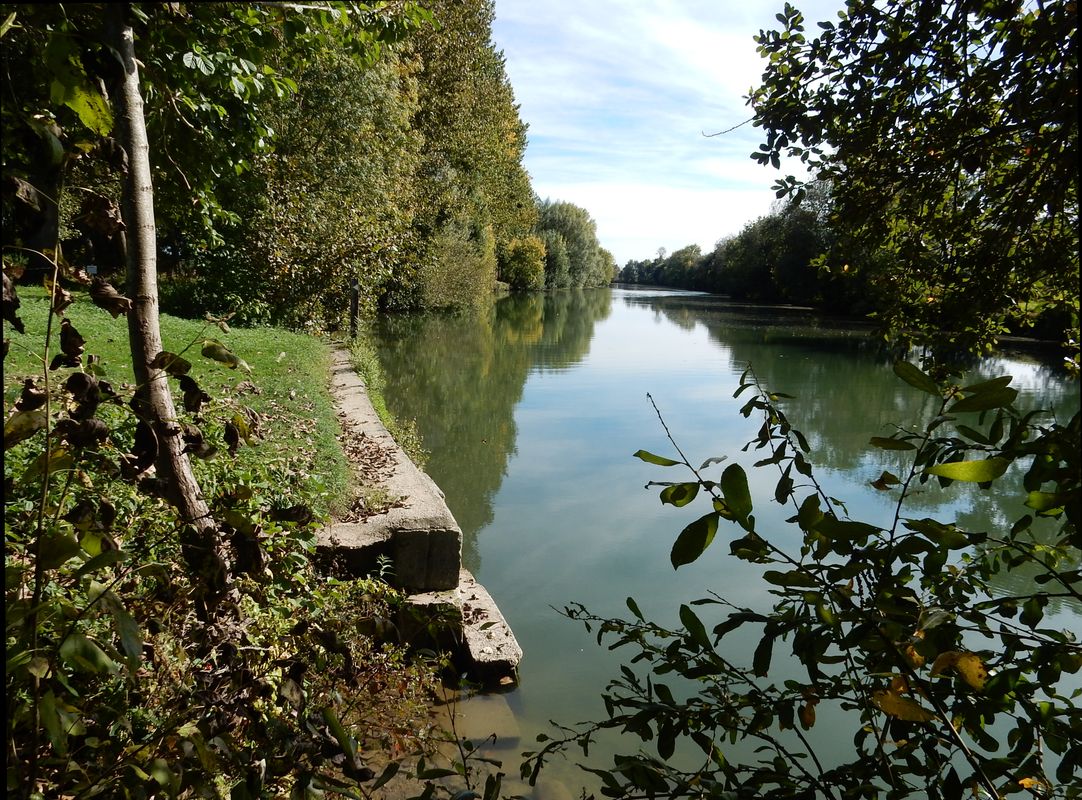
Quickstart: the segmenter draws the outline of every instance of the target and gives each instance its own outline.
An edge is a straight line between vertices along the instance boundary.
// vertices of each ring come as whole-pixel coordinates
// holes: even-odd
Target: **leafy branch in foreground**
[[[1071,798],[1082,796],[1074,777],[1082,763],[1082,715],[1063,677],[1082,668],[1078,636],[1045,617],[1051,600],[1082,608],[1079,562],[1079,413],[1066,424],[1017,410],[1009,375],[969,386],[940,385],[912,364],[898,362],[894,372],[909,385],[938,399],[925,426],[871,439],[871,446],[907,458],[903,474],[883,471],[870,485],[893,498],[889,524],[851,519],[843,502],[828,495],[812,469],[809,444],[777,404],[785,395],[762,386],[749,367],[734,395],[751,394],[740,413],[764,420],[755,438],[743,448],[764,454],[754,467],[778,470],[773,500],[791,509],[787,530],[768,534],[757,525],[747,474],[739,464],[727,465],[717,481],[706,477],[716,458],[695,467],[669,434],[678,458],[639,451],[634,455],[659,467],[688,469],[692,480],[662,484],[661,501],[679,507],[704,497],[712,508],[678,534],[670,553],[674,569],[697,560],[715,538],[723,520],[737,526],[729,554],[755,568],[775,599],[771,608],[745,607],[715,593],[679,608],[680,629],[669,629],[646,618],[633,598],[627,600],[633,619],[605,619],[576,604],[564,609],[611,649],[630,648],[635,652],[603,696],[609,718],[538,738],[543,747],[526,755],[522,775],[535,780],[546,758],[577,744],[585,753],[604,729],[635,735],[653,749],[616,757],[610,769],[591,768],[607,797],[817,797],[838,798],[1004,796],[1014,793]],[[994,530],[968,530],[958,522],[913,516],[907,507],[920,486],[934,481],[944,488],[960,483],[1017,495],[1028,512]],[[1024,588],[997,592],[992,579],[1025,570],[1036,575]],[[837,750],[844,729],[852,739],[852,749]],[[829,734],[815,729],[817,717],[830,719]],[[794,659],[783,663],[774,653],[784,647]]]

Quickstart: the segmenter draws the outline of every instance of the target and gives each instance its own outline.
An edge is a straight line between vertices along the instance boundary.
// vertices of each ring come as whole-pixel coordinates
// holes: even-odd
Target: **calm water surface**
[[[377,333],[390,408],[399,418],[415,418],[431,458],[427,467],[464,531],[464,563],[492,593],[524,649],[519,688],[507,697],[523,729],[522,750],[553,720],[566,724],[604,716],[599,692],[616,673],[617,657],[556,611],[575,601],[602,615],[627,616],[625,598],[632,595],[647,616],[676,627],[678,606],[715,590],[742,605],[767,604],[770,598],[747,564],[729,557],[724,523],[713,546],[697,562],[673,571],[668,552],[682,527],[708,510],[701,503],[678,509],[660,505],[656,489],[643,489],[649,480],[684,480],[684,475],[643,463],[630,455],[640,448],[667,455],[675,453],[646,394],[653,398],[677,442],[693,463],[724,454],[747,469],[761,531],[782,530],[785,513],[771,501],[776,474],[750,467],[755,458],[739,451],[762,423],[737,413],[744,400],[731,397],[749,362],[768,388],[794,395],[785,411],[812,444],[811,460],[829,493],[846,500],[852,518],[887,523],[893,512],[888,499],[866,485],[884,469],[901,470],[900,463],[866,445],[871,435],[891,435],[890,423],[919,423],[935,401],[895,379],[890,361],[863,327],[822,322],[807,313],[736,306],[706,295],[658,290],[606,289],[503,299],[478,317],[431,316],[383,319]],[[1013,374],[1020,407],[1054,407],[1064,419],[1079,407],[1079,387],[1036,358],[1011,353],[979,362],[967,379]],[[976,490],[961,498],[927,493],[914,501],[922,514],[949,513],[951,501],[964,524],[980,528],[1022,515],[1022,505]],[[1062,624],[1082,628],[1077,609],[1060,608]],[[518,759],[511,754],[504,769],[515,774]]]

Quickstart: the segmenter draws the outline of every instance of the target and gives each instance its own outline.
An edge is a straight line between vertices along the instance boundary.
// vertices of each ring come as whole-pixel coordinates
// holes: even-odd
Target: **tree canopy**
[[[829,181],[833,190],[833,222],[844,235],[829,262],[833,269],[843,269],[846,248],[888,249],[894,258],[879,277],[893,301],[883,312],[890,328],[927,340],[933,332],[948,332],[952,342],[976,349],[993,343],[1011,321],[1030,320],[1048,309],[1059,314],[1062,339],[1073,342],[1073,360],[1077,365],[1078,317],[1078,156],[1077,13],[1073,2],[974,2],[970,0],[851,0],[835,21],[821,21],[814,32],[807,31],[804,15],[789,3],[778,16],[781,29],[761,32],[756,41],[766,62],[761,85],[748,98],[766,138],[754,158],[780,168],[783,158],[797,158],[815,178]],[[778,195],[800,198],[804,182],[788,175],[776,184]]]

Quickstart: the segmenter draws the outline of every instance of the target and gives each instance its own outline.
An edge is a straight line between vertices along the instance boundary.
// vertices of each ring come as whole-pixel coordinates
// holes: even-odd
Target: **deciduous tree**
[[[820,21],[813,33],[806,28],[804,15],[789,3],[778,16],[781,28],[758,35],[759,51],[767,61],[761,85],[748,98],[766,138],[753,158],[780,168],[783,157],[798,158],[814,177],[831,181],[835,225],[847,234],[839,248],[889,249],[894,256],[884,269],[893,302],[883,315],[890,329],[927,341],[941,332],[953,345],[976,349],[990,345],[1012,323],[1028,323],[1044,312],[1058,316],[1062,340],[1073,348],[1067,357],[1077,365],[1078,319],[1078,146],[1077,11],[1070,0],[982,2],[966,0],[851,0],[835,21]],[[788,175],[777,183],[778,196],[800,196],[804,182]]]

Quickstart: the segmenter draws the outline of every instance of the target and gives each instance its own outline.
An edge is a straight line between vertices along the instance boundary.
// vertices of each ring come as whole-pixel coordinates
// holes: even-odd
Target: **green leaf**
[[[962,425],[957,425],[957,431],[971,440],[983,445],[991,445],[992,443],[984,434],[968,426]]]
[[[787,572],[782,572],[775,570],[766,570],[762,578],[773,585],[785,587],[800,587],[809,588],[816,587],[818,584],[814,577],[799,569],[797,569]]]
[[[1024,505],[1034,510],[1041,516],[1056,516],[1063,512],[1065,503],[1069,498],[1069,493],[1052,493],[1040,491],[1030,491]]]
[[[644,618],[635,600],[629,596],[626,600],[626,604],[628,608],[635,616],[638,620],[643,620]]]
[[[689,483],[681,483],[669,486],[662,490],[660,494],[661,502],[671,504],[677,507],[682,507],[690,503],[696,496],[701,486],[697,483],[687,482]]]
[[[120,550],[107,550],[92,558],[80,567],[75,574],[77,578],[94,572],[99,569],[116,563],[124,559],[125,553]]]
[[[940,388],[933,379],[911,363],[904,361],[898,361],[893,366],[894,373],[904,381],[915,388],[937,397],[943,396]]]
[[[901,484],[901,480],[895,475],[887,471],[883,471],[877,480],[870,482],[870,485],[881,491],[886,491],[893,487]]]
[[[113,116],[108,101],[96,90],[87,84],[81,83],[74,86],[68,86],[65,95],[64,104],[75,111],[84,125],[100,137],[108,136],[113,127]]]
[[[832,539],[850,541],[878,534],[882,530],[875,526],[862,522],[839,520],[831,516],[824,516],[815,526],[814,531]]]
[[[943,463],[929,468],[924,472],[927,474],[960,481],[981,483],[993,480],[1004,474],[1010,464],[1010,460],[998,457],[989,459]]]
[[[921,519],[906,519],[902,521],[906,528],[920,533],[933,542],[949,549],[958,549],[968,546],[971,542],[970,536],[959,530],[953,525],[946,525],[930,518]]]
[[[76,632],[69,635],[60,646],[60,656],[62,661],[86,672],[99,673],[113,673],[119,670],[117,666],[96,643],[84,635]]]
[[[881,449],[902,451],[915,450],[917,447],[910,442],[900,439],[880,437],[871,437],[870,444]]]
[[[656,455],[647,451],[640,449],[632,455],[646,462],[661,466],[675,466],[684,462],[675,461],[671,459]]]
[[[726,468],[722,475],[720,484],[728,509],[740,520],[746,520],[753,509],[751,497],[745,472],[739,465],[733,464]]]
[[[348,734],[333,709],[327,707],[322,709],[322,715],[345,754],[347,758],[347,763],[351,763],[355,758],[356,753],[352,737]]]
[[[67,753],[67,737],[58,712],[56,699],[54,694],[50,689],[41,698],[39,705],[40,718],[50,742],[58,755],[64,757]]]
[[[717,530],[719,515],[716,511],[707,514],[685,527],[676,540],[671,551],[670,559],[674,568],[694,562],[712,542]]]
[[[1032,628],[1036,627],[1040,622],[1044,615],[1044,607],[1047,599],[1039,595],[1028,598],[1023,605],[1023,609],[1019,620],[1022,625]]]
[[[71,534],[55,530],[45,533],[40,541],[39,558],[43,569],[52,569],[60,566],[83,551],[79,544]]]
[[[766,541],[753,532],[746,536],[732,541],[730,545],[730,551],[733,556],[754,563],[767,563],[770,550]]]
[[[701,621],[690,607],[686,605],[681,605],[679,611],[679,615],[681,622],[690,635],[693,641],[703,649],[710,649],[711,645],[705,627]]]
[[[1017,397],[1018,390],[1008,387],[1000,387],[970,395],[954,403],[949,409],[949,413],[976,412],[999,408],[1005,408],[1011,405]]]
[[[756,676],[761,677],[765,677],[769,671],[769,667],[772,656],[772,650],[775,637],[773,631],[765,631],[764,635],[755,650],[753,656],[753,671]]]
[[[144,642],[141,628],[132,615],[119,606],[111,610],[121,643],[121,647],[129,658],[136,663],[141,659]]]
[[[810,531],[814,529],[824,517],[824,515],[820,507],[818,494],[810,494],[802,501],[798,511],[797,520],[802,530],[806,531]]]
[[[964,387],[960,390],[966,393],[979,393],[987,391],[999,389],[1008,385],[1013,380],[1013,376],[1002,376]]]
[[[400,767],[400,762],[392,761],[385,767],[383,771],[373,784],[371,788],[373,790],[379,789],[391,780],[397,773]]]

